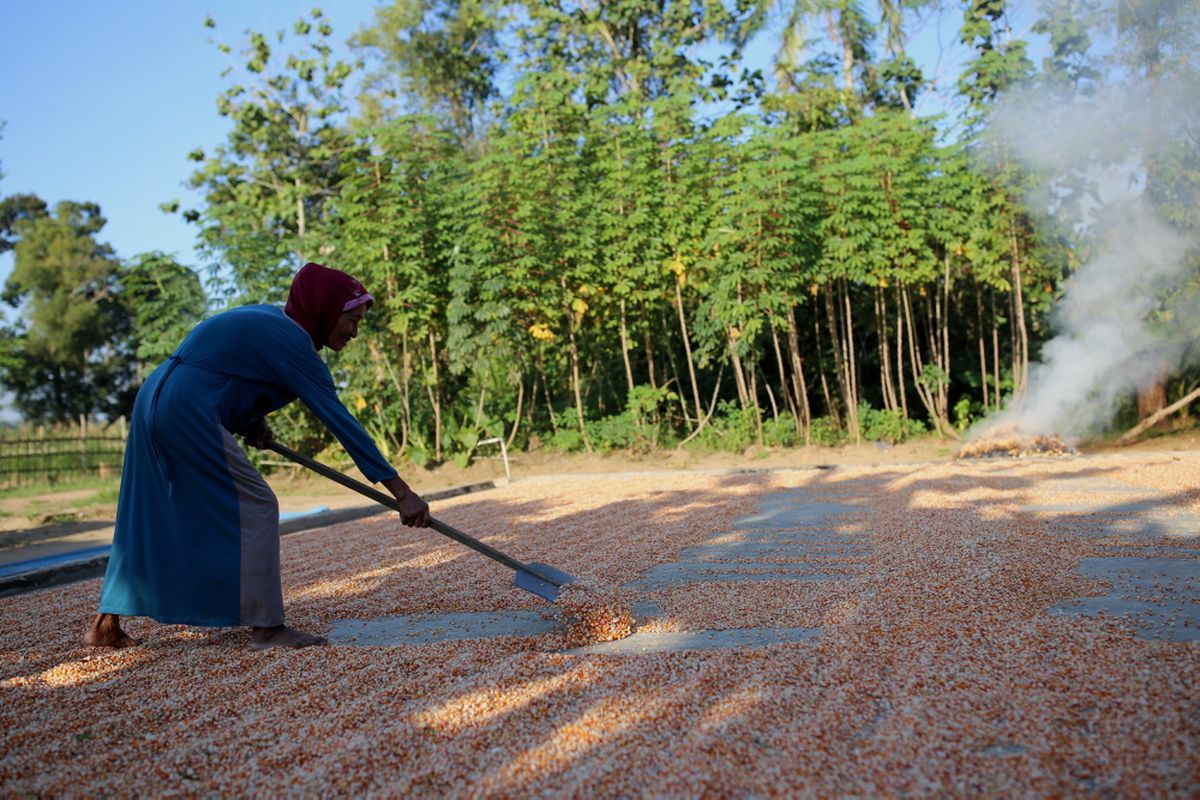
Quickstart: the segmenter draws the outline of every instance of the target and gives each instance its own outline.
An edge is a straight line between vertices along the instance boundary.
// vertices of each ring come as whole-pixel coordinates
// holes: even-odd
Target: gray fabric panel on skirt
[[[253,466],[233,435],[224,430],[223,434],[227,464],[238,490],[241,528],[240,604],[242,625],[268,627],[284,624],[284,616],[280,569],[279,508],[276,496],[261,475]]]

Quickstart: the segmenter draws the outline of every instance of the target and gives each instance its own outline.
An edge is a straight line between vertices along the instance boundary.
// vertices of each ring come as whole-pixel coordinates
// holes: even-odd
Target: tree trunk
[[[630,393],[635,387],[629,355],[630,350],[627,332],[626,307],[625,299],[623,297],[620,302],[620,339],[622,355],[627,381],[627,388]]]
[[[925,315],[926,337],[928,344],[929,358],[933,365],[944,373],[942,366],[942,356],[940,340],[941,296],[935,286],[925,297]],[[944,400],[945,390],[944,382],[939,380],[937,386],[930,390],[930,396],[934,404],[936,418],[948,421]]]
[[[949,422],[949,378],[951,374],[950,347],[948,331],[949,323],[950,261],[949,251],[944,254],[944,277],[942,291],[940,297],[936,298],[937,302],[936,317],[937,325],[938,359],[938,363],[946,377],[945,381],[939,384],[938,399],[940,413]]]
[[[1023,303],[1023,290],[1020,247],[1014,222],[1010,214],[1009,218],[1012,255],[1013,296],[1015,324],[1017,337],[1018,351],[1014,353],[1014,394],[1023,396],[1026,387],[1029,358],[1029,343]]]
[[[932,420],[939,434],[941,434],[941,426],[937,417],[935,405],[927,387],[921,382],[921,374],[924,370],[924,364],[920,354],[915,335],[915,328],[912,317],[911,300],[906,286],[903,294],[905,317],[907,325],[909,356],[909,360],[914,381],[914,387],[926,410]]]
[[[401,388],[389,358],[384,355],[379,346],[377,339],[371,339],[369,343],[369,349],[376,367],[375,377],[377,384],[383,385],[385,377],[389,379],[399,393]],[[403,420],[401,426],[401,439],[397,439],[394,432],[394,427],[382,412],[382,404],[376,399],[374,409],[382,430],[394,448],[397,455],[403,453],[406,442]]]
[[[1139,420],[1144,420],[1163,409],[1167,404],[1167,397],[1166,393],[1169,371],[1165,364],[1160,362],[1157,367],[1155,376],[1149,385],[1138,388],[1136,395],[1137,411]]]
[[[517,376],[518,388],[518,397],[516,410],[513,425],[505,443],[507,448],[511,448],[520,425],[524,391],[522,374]]]
[[[1132,442],[1139,434],[1152,427],[1167,416],[1185,407],[1200,397],[1200,387],[1189,393],[1171,405],[1161,409],[1147,418],[1118,438],[1117,443],[1122,445]]]
[[[487,390],[486,384],[481,386],[480,396],[477,405],[476,413],[474,421],[474,427],[477,431],[481,427],[482,417],[485,408],[486,388]]]
[[[806,446],[811,445],[811,411],[807,396],[807,389],[803,372],[798,337],[798,331],[793,308],[789,307],[787,315],[789,348],[792,365],[792,380],[798,406],[800,410],[802,430]]]
[[[857,375],[856,344],[854,334],[853,312],[849,290],[844,278],[841,287],[845,309],[845,316],[847,357],[846,361],[848,370],[847,383],[850,391],[851,411],[850,415],[855,435],[855,444],[861,444],[861,434],[858,415],[860,398],[858,390]]]
[[[921,357],[919,347],[916,341],[911,302],[906,288],[903,294],[906,321],[908,330],[909,356],[916,391],[940,436],[946,436],[958,440],[958,436],[943,418],[938,414],[934,396],[929,389],[921,380],[921,374],[924,370],[924,361]]]
[[[980,372],[982,388],[982,403],[985,410],[990,408],[989,393],[989,374],[985,342],[982,312],[982,301],[980,292],[975,293],[977,312],[977,335],[980,363]]]
[[[412,357],[408,347],[407,329],[401,331],[401,368],[399,381],[389,358],[384,361],[392,381],[400,396],[401,408],[401,435],[398,452],[401,457],[406,452],[410,436],[411,424],[411,414],[410,381],[412,373]],[[394,295],[395,291],[394,279],[390,275],[385,279],[389,296]],[[390,260],[390,253],[388,245],[384,243],[382,249],[382,254],[385,262]]]
[[[593,451],[586,430],[582,396],[579,363],[579,355],[575,329],[574,312],[569,306],[566,310],[569,339],[569,351],[571,367],[571,380],[575,403],[579,430],[586,449],[589,453]],[[562,286],[565,298],[566,287],[565,279],[563,279]]]
[[[952,362],[951,340],[949,335],[950,329],[950,316],[952,305],[950,301],[952,282],[952,278],[950,270],[950,256],[947,252],[945,263],[944,283],[942,314],[942,333],[944,368],[948,380],[953,373]],[[949,384],[947,382],[947,405],[948,401]]]
[[[727,346],[730,362],[732,366],[740,404],[743,409],[748,409],[750,402],[750,397],[745,376],[740,358],[736,350],[736,342],[731,332],[727,330]]]
[[[543,394],[547,409],[552,433],[557,434],[558,431],[553,403],[549,387],[549,380],[543,377],[542,384]],[[539,356],[539,370],[544,377],[545,373],[544,364]]]
[[[840,415],[832,394],[829,388],[823,362],[824,354],[821,341],[819,317],[820,311],[813,313],[815,336],[817,346],[819,374],[821,382],[823,397],[829,416],[833,418],[835,426],[840,429],[842,425]]]
[[[861,443],[861,433],[858,421],[858,397],[856,376],[857,372],[854,354],[855,345],[854,340],[852,311],[848,290],[844,279],[840,279],[837,288],[844,309],[842,319],[843,330],[841,336],[843,350],[842,363],[845,372],[843,384],[847,409],[848,426],[852,429],[856,445]]]
[[[897,315],[896,326],[896,365],[897,387],[902,415],[905,420],[909,420],[909,412],[907,404],[907,391],[904,374],[904,317],[901,304],[901,286],[898,282],[896,289],[896,311]]]
[[[702,419],[703,414],[703,408],[701,403],[695,369],[693,361],[688,332],[684,311],[681,291],[678,278],[675,282],[675,295],[676,305],[691,384],[696,411],[696,420]]]
[[[400,398],[401,419],[400,417],[401,435],[398,445],[398,456],[402,456],[406,452],[409,436],[410,419],[409,388],[408,380],[411,372],[410,355],[407,348],[407,337],[406,333],[401,336],[401,367],[400,376],[397,376],[391,361],[381,355],[380,358],[392,383]]]
[[[434,416],[434,432],[435,460],[442,461],[442,443],[441,434],[442,430],[440,396],[440,382],[435,338],[432,329],[428,333],[428,339],[430,348],[431,366],[433,382],[427,387],[431,402]]]
[[[841,52],[843,75],[843,90],[847,104],[854,93],[853,77],[853,69],[855,61],[854,50],[854,42],[850,31],[845,27],[846,8],[842,7],[837,10],[830,8],[825,11],[827,28],[830,37]],[[840,14],[835,18],[835,13]]]
[[[652,343],[652,338],[648,329],[643,331],[644,337],[644,342],[649,381],[651,388],[658,389],[654,359],[654,349]]]
[[[297,238],[302,241],[306,232],[306,215],[304,205],[304,194],[300,177],[294,178],[294,186],[296,194],[297,234]]]
[[[781,347],[775,323],[772,319],[770,325],[771,337],[779,375],[779,384],[781,391],[781,395],[787,403],[788,409],[792,415],[797,434],[801,433],[801,429],[799,413],[792,396],[787,387],[787,377],[786,368],[783,360]],[[766,377],[764,373],[764,385],[769,385]]]
[[[995,308],[995,292],[991,289],[991,310],[992,346],[993,354],[992,358],[994,399],[994,405],[996,412],[1000,412],[1002,404],[1002,394],[1000,380],[1000,356],[999,343],[1000,337]]]
[[[848,395],[845,385],[845,371],[843,361],[843,350],[841,342],[842,332],[841,324],[838,320],[833,299],[833,289],[829,288],[824,291],[825,308],[827,319],[827,326],[831,339],[831,349],[833,353],[835,365],[835,373],[843,405],[847,402]],[[849,418],[848,408],[846,412]]]
[[[668,345],[666,349],[672,377],[665,382],[664,386],[670,385],[672,381],[680,387],[680,391],[676,392],[683,419],[691,427],[692,421],[688,409],[683,384],[673,349]],[[665,318],[660,314],[659,319],[663,342],[669,342],[669,335]]]
[[[777,401],[765,371],[759,367],[756,374],[761,374],[763,378],[763,387],[767,394],[769,403],[772,411],[772,417],[775,422],[778,422],[780,415]]]
[[[530,400],[526,408],[526,422],[531,431],[531,435],[536,435],[537,430],[534,418],[534,411],[538,396],[537,391],[539,383],[539,375],[535,372],[529,395]]]
[[[752,407],[755,416],[757,443],[760,447],[764,445],[764,436],[762,415],[757,398],[757,391],[756,370],[753,363],[748,371],[750,375],[749,384],[749,391],[752,398]]]
[[[874,301],[875,316],[877,331],[878,349],[880,361],[880,376],[882,393],[885,410],[890,412],[898,410],[898,402],[894,385],[892,380],[890,358],[890,339],[886,317],[886,301],[881,287],[876,287]]]
[[[704,429],[712,415],[717,403],[726,362],[722,361],[717,373],[712,397],[709,406],[707,414],[699,420],[695,429],[677,445],[677,449],[682,448],[686,443],[694,438]]]
[[[402,362],[400,375],[402,388],[401,394],[402,398],[402,452],[406,450],[408,441],[411,434],[412,417],[411,406],[411,380],[413,372],[412,354],[408,346],[407,330],[402,335]]]

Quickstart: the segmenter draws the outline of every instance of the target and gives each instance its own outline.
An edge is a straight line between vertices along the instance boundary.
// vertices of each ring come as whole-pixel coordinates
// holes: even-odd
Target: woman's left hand
[[[403,524],[415,527],[428,527],[430,520],[429,505],[414,492],[410,490],[406,496],[400,500],[401,509],[400,513]]]
[[[242,431],[242,435],[245,442],[250,445],[257,448],[262,448],[269,442],[274,440],[273,434],[266,422],[264,417],[249,425]]]

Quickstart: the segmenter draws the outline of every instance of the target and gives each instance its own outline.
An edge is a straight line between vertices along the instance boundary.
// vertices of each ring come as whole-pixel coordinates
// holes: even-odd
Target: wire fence
[[[35,435],[11,433],[0,437],[0,489],[10,489],[28,485],[69,483],[88,477],[115,477],[120,475],[125,447],[125,435]]]

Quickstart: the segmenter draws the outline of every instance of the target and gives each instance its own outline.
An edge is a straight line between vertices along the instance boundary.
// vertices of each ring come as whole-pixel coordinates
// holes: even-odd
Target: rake
[[[429,528],[462,544],[516,571],[513,585],[550,602],[556,602],[561,585],[577,581],[573,576],[547,565],[535,562],[524,563],[478,540],[435,518],[431,518]],[[284,457],[398,512],[400,508],[398,501],[393,497],[377,490],[371,486],[356,480],[272,440],[261,445]]]

